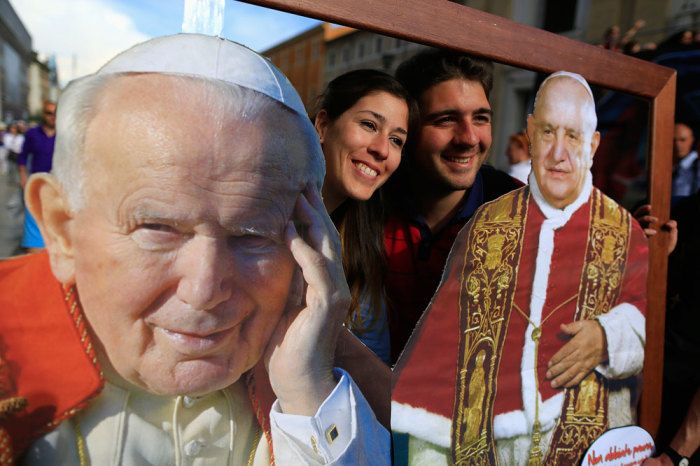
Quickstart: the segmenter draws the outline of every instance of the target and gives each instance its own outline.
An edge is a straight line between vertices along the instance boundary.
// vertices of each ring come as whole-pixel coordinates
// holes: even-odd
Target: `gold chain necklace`
[[[535,344],[534,357],[535,390],[536,388],[535,399],[535,421],[533,427],[532,440],[532,444],[527,464],[529,466],[536,466],[542,464],[542,452],[540,448],[541,434],[541,426],[539,420],[539,391],[538,368],[538,353],[539,343],[542,333],[542,327],[547,320],[555,313],[567,304],[577,298],[578,294],[575,294],[563,302],[554,309],[537,325],[513,302],[513,306],[534,328],[531,334],[531,338]]]
[[[81,432],[81,428],[80,423],[76,415],[72,419],[75,434],[80,466],[88,466],[88,458],[86,450],[85,442]]]

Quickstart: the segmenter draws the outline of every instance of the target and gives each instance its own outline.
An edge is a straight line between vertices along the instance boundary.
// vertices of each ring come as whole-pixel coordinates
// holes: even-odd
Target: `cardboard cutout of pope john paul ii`
[[[355,383],[357,373],[340,361],[353,352],[363,369],[382,364],[341,327],[350,301],[340,258],[340,240],[318,192],[325,174],[319,140],[297,93],[282,73],[258,53],[225,39],[197,34],[181,34],[148,40],[120,54],[94,74],[73,81],[64,91],[58,106],[56,148],[52,173],[33,174],[26,187],[26,201],[46,240],[46,252],[0,261],[0,463],[44,464],[267,464],[388,464],[389,436]],[[371,387],[380,389],[379,372],[373,372]]]

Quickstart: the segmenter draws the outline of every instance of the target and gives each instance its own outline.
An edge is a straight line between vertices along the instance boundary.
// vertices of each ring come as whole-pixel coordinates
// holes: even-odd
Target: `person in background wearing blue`
[[[390,345],[384,292],[385,254],[382,241],[384,218],[381,187],[399,166],[411,121],[416,115],[415,105],[407,92],[397,80],[388,74],[374,70],[355,70],[335,78],[319,98],[320,102],[314,120],[314,125],[319,136],[327,168],[322,192],[325,206],[341,236],[343,264],[352,296],[351,304],[345,324],[386,364],[390,365]]]
[[[55,124],[56,104],[52,102],[45,102],[43,110],[43,123],[26,131],[23,147],[18,159],[21,189],[24,189],[29,175],[33,173],[51,172],[55,138]],[[44,247],[44,242],[36,222],[29,212],[25,207],[24,232],[21,243],[22,247],[27,249],[29,253],[40,252]],[[28,163],[31,157],[31,162],[28,170]]]
[[[700,160],[697,152],[694,148],[694,131],[690,125],[681,121],[677,121],[674,128],[674,140],[672,184],[672,195],[674,199],[672,201],[674,205],[680,197],[686,197],[696,192],[700,187]]]

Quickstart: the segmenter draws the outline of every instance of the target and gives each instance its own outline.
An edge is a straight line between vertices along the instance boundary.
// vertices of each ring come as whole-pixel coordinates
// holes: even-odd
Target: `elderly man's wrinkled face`
[[[674,127],[674,150],[673,154],[675,164],[693,151],[693,142],[694,142],[692,130],[690,127],[683,123],[676,123]]]
[[[583,189],[588,172],[592,164],[592,159],[599,142],[599,134],[595,131],[594,122],[591,117],[591,98],[583,86],[572,78],[561,77],[548,81],[540,92],[534,115],[528,116],[528,132],[531,142],[532,168],[539,188],[546,201],[554,207],[561,209],[574,202]]]
[[[232,384],[260,358],[284,308],[295,264],[284,242],[284,231],[304,182],[293,174],[303,172],[300,161],[288,162],[289,154],[306,154],[311,148],[291,113],[272,105],[258,118],[244,119],[221,103],[222,95],[207,93],[204,83],[157,75],[117,78],[100,98],[101,106],[86,134],[85,207],[76,214],[74,226],[75,280],[86,316],[114,369],[129,382],[158,394],[202,394]]]

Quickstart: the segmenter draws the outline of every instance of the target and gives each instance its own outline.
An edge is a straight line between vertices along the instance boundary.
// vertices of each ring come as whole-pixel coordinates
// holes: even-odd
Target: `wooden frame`
[[[478,55],[506,64],[547,73],[563,70],[579,73],[591,83],[642,98],[649,102],[649,198],[653,207],[652,214],[664,222],[669,218],[671,169],[676,81],[676,74],[674,70],[603,49],[444,0],[242,0],[258,5],[437,47],[450,48]],[[647,315],[647,336],[643,391],[640,409],[640,424],[652,434],[656,434],[660,420],[667,265],[666,247],[669,237],[663,232],[650,239]]]

